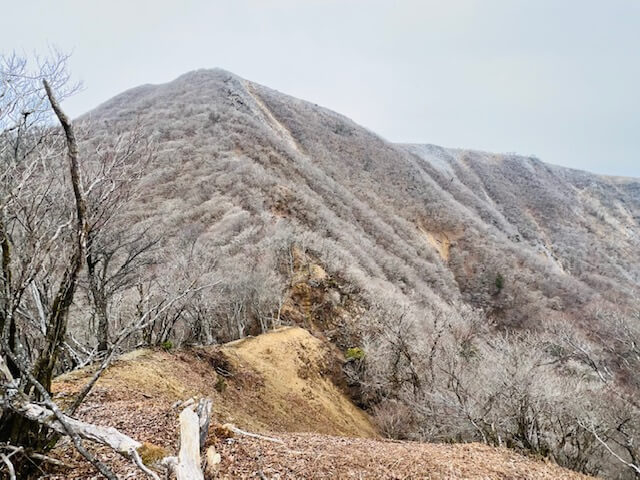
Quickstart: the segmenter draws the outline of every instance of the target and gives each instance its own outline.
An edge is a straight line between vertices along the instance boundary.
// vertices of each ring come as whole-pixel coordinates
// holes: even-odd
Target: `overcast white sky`
[[[602,173],[640,177],[640,0],[458,0],[424,1],[276,0],[172,1],[0,0],[0,51],[43,51],[49,43],[74,53],[70,65],[76,77],[84,82],[85,90],[64,105],[76,117],[123,90],[145,83],[163,83],[196,68],[222,67],[248,79],[339,111],[391,141],[425,143],[536,155],[543,161]]]

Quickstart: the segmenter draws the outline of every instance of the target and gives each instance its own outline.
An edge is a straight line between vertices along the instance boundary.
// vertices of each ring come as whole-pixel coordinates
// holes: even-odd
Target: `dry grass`
[[[453,445],[423,444],[380,440],[367,415],[355,407],[327,376],[331,357],[323,342],[301,328],[284,328],[267,334],[230,343],[219,348],[206,348],[174,353],[161,351],[143,350],[124,356],[108,370],[78,414],[83,419],[100,424],[113,426],[143,442],[151,458],[159,452],[177,452],[177,410],[171,406],[176,401],[203,394],[214,398],[214,422],[210,431],[209,443],[215,445],[222,455],[219,478],[320,479],[346,478],[369,479],[488,479],[526,479],[587,478],[552,465],[530,459],[505,449],[497,449],[475,444]],[[46,478],[62,480],[97,478],[91,469],[68,444],[63,442],[53,453],[76,468],[47,474]],[[243,437],[226,438],[220,425],[227,421],[250,431],[267,433],[282,439],[282,444]],[[106,449],[97,449],[95,453],[115,468],[120,478],[143,478],[136,468]],[[58,396],[63,398],[78,390],[89,375],[89,371],[80,371],[57,379],[54,386]],[[230,373],[224,378],[216,370]],[[220,379],[224,379],[225,388],[220,388]]]
[[[174,402],[196,396],[207,396],[214,399],[214,416],[221,423],[229,422],[254,431],[314,432],[327,434],[371,437],[376,435],[376,431],[368,417],[351,403],[344,393],[337,388],[328,376],[332,362],[337,361],[323,342],[301,328],[283,328],[257,337],[232,342],[221,347],[201,348],[173,353],[163,351],[143,350],[124,356],[107,370],[96,386],[89,403],[98,399],[103,403],[112,406],[134,402],[144,408],[148,407],[169,408]],[[88,369],[59,377],[53,386],[58,398],[62,399],[79,390],[90,374]],[[217,371],[228,372],[222,375]]]
[[[284,328],[268,334],[231,343],[223,348],[229,359],[241,369],[248,367],[264,380],[264,386],[260,389],[258,402],[249,402],[244,411],[259,418],[271,417],[268,428],[279,431],[301,431],[352,436],[372,437],[378,435],[365,413],[355,407],[325,374],[331,369],[331,355],[322,342],[301,328]]]

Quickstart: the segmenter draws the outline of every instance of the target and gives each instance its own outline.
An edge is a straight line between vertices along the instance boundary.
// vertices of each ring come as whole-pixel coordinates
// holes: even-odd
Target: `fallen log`
[[[14,397],[10,403],[5,401],[5,405],[24,417],[41,424],[63,435],[69,435],[71,431],[79,438],[107,446],[132,461],[146,474],[155,480],[159,480],[159,476],[143,464],[138,451],[143,444],[112,427],[104,427],[81,421],[59,412],[55,412],[45,406]],[[180,449],[178,457],[167,457],[159,463],[164,466],[175,471],[177,480],[204,480],[201,453],[205,443],[210,422],[212,403],[211,399],[201,399],[197,407],[197,414],[192,404],[183,410],[179,417],[180,425]],[[213,469],[220,461],[220,457],[211,446],[207,454],[208,463]]]
[[[124,434],[112,427],[103,427],[81,421],[50,409],[41,405],[14,398],[10,404],[10,408],[24,417],[41,424],[63,435],[76,435],[82,439],[105,445],[132,461],[146,474],[155,480],[160,480],[157,474],[145,466],[141,460],[138,451],[142,444],[136,440]],[[62,422],[57,416],[61,416]]]
[[[201,452],[204,448],[208,433],[211,418],[212,404],[212,400],[208,398],[202,398],[199,402],[196,413],[197,413],[199,420],[199,443]]]
[[[180,447],[176,472],[177,480],[205,480],[201,466],[200,441],[200,424],[198,415],[193,411],[191,407],[186,407],[179,416],[180,424]]]
[[[73,430],[77,434],[83,439],[106,445],[122,455],[132,459],[132,452],[136,452],[141,445],[141,443],[111,427],[103,427],[84,422],[65,415],[65,421]],[[53,411],[38,404],[26,402],[12,402],[11,407],[15,411],[25,417],[48,427],[63,435],[67,435],[67,431],[60,421],[56,419]]]

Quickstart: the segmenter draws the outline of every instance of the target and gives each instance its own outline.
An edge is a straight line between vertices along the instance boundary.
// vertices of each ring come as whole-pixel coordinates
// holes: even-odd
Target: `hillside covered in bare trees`
[[[635,306],[640,270],[638,227],[640,180],[611,178],[544,164],[535,158],[448,149],[427,145],[393,145],[336,113],[252,83],[221,70],[205,70],[188,73],[167,85],[139,87],[120,95],[83,117],[108,135],[138,123],[149,128],[156,141],[158,156],[145,172],[143,192],[130,213],[139,221],[151,219],[161,226],[165,242],[178,241],[206,250],[205,257],[215,258],[220,273],[230,266],[257,269],[264,285],[278,283],[269,277],[274,269],[272,255],[293,244],[315,256],[329,271],[342,277],[369,299],[409,300],[421,307],[449,305],[459,302],[484,309],[497,325],[532,327],[551,317],[574,323],[588,322],[589,310],[609,303],[618,307]],[[239,325],[238,333],[252,325]]]
[[[558,428],[565,419],[595,408],[574,403],[576,389],[597,390],[599,395],[624,376],[635,356],[625,349],[638,326],[640,267],[640,180],[611,178],[549,165],[534,158],[444,148],[428,145],[399,145],[388,142],[337,113],[253,83],[222,70],[200,70],[159,86],[146,85],[123,93],[82,117],[106,136],[135,125],[145,125],[155,140],[157,155],[142,176],[142,190],[125,215],[138,224],[150,223],[168,269],[208,276],[221,280],[214,292],[195,299],[157,342],[224,342],[282,324],[297,324],[326,335],[342,350],[359,349],[346,369],[357,400],[383,418],[400,403],[406,407],[406,415],[390,433],[423,440],[474,439],[537,451],[571,467],[598,473],[594,452],[603,449],[577,422]],[[459,392],[436,393],[439,383],[450,385],[454,378],[468,399]],[[501,375],[525,384],[508,387],[499,384]],[[544,420],[536,416],[549,413],[545,402],[560,409]],[[463,358],[443,359],[461,347]],[[455,362],[472,363],[472,372]],[[454,425],[442,425],[441,415]]]
[[[9,115],[0,140],[0,153],[8,166],[2,180],[3,291],[2,295],[3,408],[0,441],[26,451],[49,452],[61,434],[71,437],[79,452],[109,479],[108,467],[84,453],[73,423],[66,424],[83,403],[104,392],[98,378],[119,354],[145,346],[170,351],[228,342],[290,325],[302,327],[327,343],[331,356],[299,360],[312,363],[368,414],[381,436],[423,442],[478,442],[544,458],[581,473],[623,479],[640,476],[640,383],[636,375],[640,359],[640,179],[607,177],[546,164],[536,158],[390,142],[336,113],[216,69],[194,71],[164,85],[144,85],[124,92],[68,125],[50,87],[45,93],[27,83],[22,95],[33,95],[54,111],[63,129]],[[57,398],[52,385],[54,375],[90,368],[86,386]],[[42,405],[61,423],[57,427],[33,409]],[[137,448],[118,452],[140,465]],[[54,87],[62,97],[67,79],[64,75]],[[22,434],[14,428],[18,420],[27,426]],[[214,365],[224,382],[225,367]]]

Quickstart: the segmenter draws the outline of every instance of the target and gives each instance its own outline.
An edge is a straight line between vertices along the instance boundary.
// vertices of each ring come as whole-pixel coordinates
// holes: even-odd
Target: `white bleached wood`
[[[73,430],[81,438],[108,446],[119,453],[129,458],[133,458],[133,455],[142,444],[112,427],[104,427],[91,424],[75,419],[71,417],[65,416],[65,421]],[[18,413],[27,418],[47,426],[59,433],[67,436],[67,432],[64,427],[56,418],[52,410],[37,404],[24,402],[19,404],[15,403],[12,406]]]
[[[185,408],[179,416],[180,426],[180,449],[178,457],[178,464],[176,468],[176,474],[177,480],[204,480],[204,477],[201,466],[200,443],[200,427],[198,415],[190,408]]]
[[[217,474],[219,466],[221,462],[221,454],[217,453],[214,446],[211,446],[207,448],[205,456],[205,461],[206,465],[205,470],[209,477],[214,478]]]

